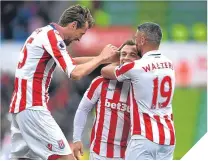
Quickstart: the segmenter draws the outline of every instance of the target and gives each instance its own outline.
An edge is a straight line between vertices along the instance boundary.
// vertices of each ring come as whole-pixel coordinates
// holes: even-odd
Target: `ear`
[[[141,45],[144,45],[145,43],[145,38],[144,33],[141,37]]]
[[[77,29],[77,21],[73,21],[72,24],[71,24],[73,29]]]

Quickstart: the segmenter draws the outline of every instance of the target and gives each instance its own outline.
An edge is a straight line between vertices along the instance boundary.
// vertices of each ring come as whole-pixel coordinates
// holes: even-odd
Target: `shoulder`
[[[135,62],[130,62],[128,63],[124,63],[124,64],[117,67],[116,70],[116,75],[118,76],[125,73],[129,71],[133,68],[134,68],[135,64]]]
[[[48,42],[48,40],[53,38],[54,36],[55,38],[55,34],[52,28],[48,27],[50,26],[49,25],[39,28],[35,29],[33,33],[32,32],[32,36],[36,38],[37,41],[44,42]]]
[[[96,85],[97,86],[102,83],[106,80],[103,76],[98,76],[92,80],[91,85]]]
[[[102,82],[105,78],[102,76],[99,76],[95,77],[92,81],[92,82],[100,80],[101,81],[102,79]]]
[[[128,65],[128,70],[132,69],[133,70],[138,70],[142,68],[144,66],[149,63],[149,62],[150,61],[145,58],[141,58],[141,59],[133,61],[135,62],[130,62],[132,63]]]
[[[63,39],[61,37],[58,31],[53,29],[54,28],[49,27],[45,28],[45,32],[44,30],[46,36],[45,37],[45,41],[49,43],[54,46],[54,45],[58,47],[59,50],[66,50],[66,48],[67,48],[65,43]]]

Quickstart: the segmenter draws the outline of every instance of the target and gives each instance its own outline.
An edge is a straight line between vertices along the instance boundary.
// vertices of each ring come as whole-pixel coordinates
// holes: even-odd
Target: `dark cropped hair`
[[[151,22],[147,22],[145,23],[144,23],[138,26],[138,31],[143,32],[145,35],[148,41],[149,41],[158,45],[160,44],[162,37],[162,32],[161,28],[158,24]]]
[[[126,41],[122,44],[123,45],[119,47],[118,51],[122,51],[121,50],[125,45],[129,45],[132,46],[136,45],[134,41],[132,40],[128,40]]]

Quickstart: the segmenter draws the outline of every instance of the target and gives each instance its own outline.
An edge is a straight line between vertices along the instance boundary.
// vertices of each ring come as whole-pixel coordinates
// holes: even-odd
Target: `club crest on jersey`
[[[51,152],[52,150],[52,144],[49,143],[47,146],[47,147]]]
[[[66,45],[65,45],[64,41],[58,41],[57,45],[60,50],[65,50],[66,49]]]
[[[105,90],[110,91],[119,91],[120,89],[119,88],[113,89],[109,88],[105,88]]]
[[[62,139],[58,141],[57,141],[60,149],[64,149],[65,147],[65,145]]]

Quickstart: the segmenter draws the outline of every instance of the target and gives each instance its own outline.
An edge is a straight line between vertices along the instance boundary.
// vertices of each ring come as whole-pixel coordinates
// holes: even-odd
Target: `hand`
[[[73,151],[74,157],[78,160],[80,160],[80,154],[82,157],[84,153],[83,152],[83,145],[81,141],[80,141],[73,143]]]
[[[108,44],[102,51],[100,55],[99,56],[101,59],[103,64],[114,62],[118,61],[119,59],[119,53],[118,48],[110,44]]]
[[[124,44],[126,43],[124,43],[121,45],[120,46],[118,49],[118,51],[122,51],[121,50],[125,45]]]

